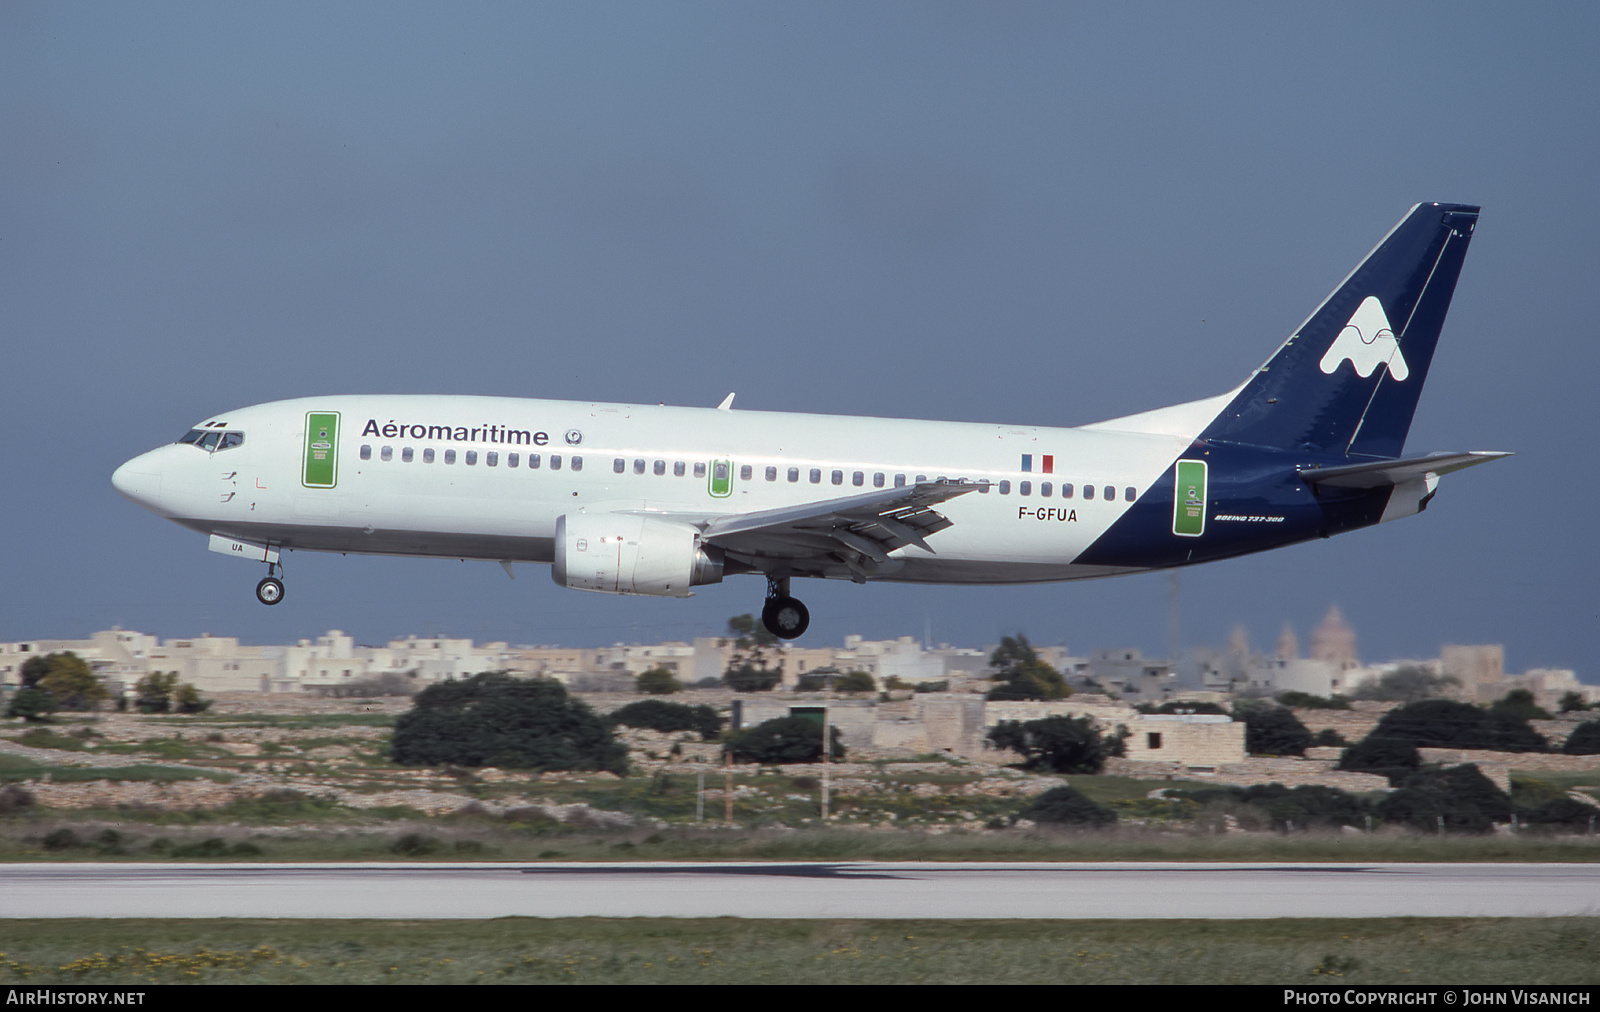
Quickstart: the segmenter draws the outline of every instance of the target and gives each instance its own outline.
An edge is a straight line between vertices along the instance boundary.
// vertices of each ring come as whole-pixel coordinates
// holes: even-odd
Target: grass
[[[705,919],[508,918],[482,921],[275,920],[0,920],[0,983],[328,983],[615,983],[640,984],[743,983],[1144,984],[1598,984],[1600,976],[1600,919],[1296,919],[1245,921],[847,921]]]
[[[102,780],[168,783],[185,780],[206,779],[221,783],[232,782],[232,775],[203,770],[141,764],[118,767],[99,767],[59,766],[41,763],[15,755],[0,754],[0,782],[12,782],[41,779],[47,776],[56,783],[87,782]]]

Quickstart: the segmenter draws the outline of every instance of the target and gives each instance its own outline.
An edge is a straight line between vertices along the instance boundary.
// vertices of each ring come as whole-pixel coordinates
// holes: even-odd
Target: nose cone
[[[160,512],[159,504],[162,481],[161,470],[156,459],[159,451],[153,451],[128,460],[112,474],[112,483],[118,492],[140,506],[155,512]]]

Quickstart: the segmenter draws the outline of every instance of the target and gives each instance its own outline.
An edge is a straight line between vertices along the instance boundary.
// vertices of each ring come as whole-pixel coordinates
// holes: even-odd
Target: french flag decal
[[[1053,455],[1041,455],[1041,473],[1048,474],[1053,474],[1053,465],[1054,459]],[[1021,472],[1032,473],[1033,455],[1024,453],[1021,457]]]

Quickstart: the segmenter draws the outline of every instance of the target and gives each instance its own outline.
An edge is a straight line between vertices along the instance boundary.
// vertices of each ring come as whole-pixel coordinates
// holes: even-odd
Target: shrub
[[[1024,756],[1023,769],[1063,773],[1099,773],[1113,748],[1111,736],[1103,735],[1097,730],[1092,719],[1087,717],[1052,716],[1029,722],[1003,721],[990,731],[987,737],[997,748],[1013,750]]]
[[[404,765],[439,765],[452,763],[468,767],[492,766],[541,770],[606,770],[620,775],[626,772],[627,749],[615,740],[609,725],[581,702],[569,699],[565,687],[550,679],[515,679],[502,671],[432,685],[417,695],[413,708],[397,720],[392,745],[393,760]]]
[[[822,755],[821,723],[806,717],[793,716],[774,719],[730,735],[727,740],[728,750],[736,761],[774,764],[818,762]],[[831,727],[831,756],[840,760],[845,755],[837,727]]]
[[[1331,697],[1324,697],[1300,691],[1292,690],[1281,693],[1276,697],[1278,702],[1284,706],[1296,708],[1350,710],[1350,703],[1347,698],[1337,694]]]
[[[1061,786],[1053,788],[1036,798],[1032,804],[1018,813],[1018,817],[1042,824],[1081,826],[1103,826],[1115,823],[1118,819],[1114,811],[1098,804],[1070,786]]]
[[[997,671],[993,678],[997,684],[986,696],[993,700],[1049,700],[1066,698],[1072,694],[1064,679],[1054,668],[1040,659],[1024,635],[1003,638],[990,659],[990,664]]]
[[[673,694],[682,691],[683,686],[670,670],[664,667],[656,667],[643,672],[637,677],[636,684],[638,691],[648,694],[657,695]]]
[[[607,718],[613,723],[671,733],[683,731],[693,731],[699,733],[702,739],[711,739],[722,729],[722,719],[712,707],[705,705],[689,705],[654,699],[649,699],[628,704],[612,712]]]
[[[726,672],[723,680],[727,686],[737,692],[748,692],[769,691],[781,682],[781,670],[761,668],[749,664],[735,668],[730,667]]]
[[[1492,710],[1503,713],[1526,720],[1543,719],[1552,719],[1552,715],[1538,705],[1531,691],[1524,688],[1511,689],[1504,697],[1492,704]]]
[[[1350,745],[1340,732],[1332,728],[1323,728],[1313,737],[1312,745],[1319,747],[1344,747]]]
[[[1338,789],[1319,785],[1301,785],[1291,789],[1279,783],[1247,787],[1216,787],[1167,791],[1168,797],[1192,801],[1203,805],[1221,802],[1250,806],[1260,813],[1262,821],[1282,831],[1347,826],[1363,827],[1370,809],[1361,798]]]

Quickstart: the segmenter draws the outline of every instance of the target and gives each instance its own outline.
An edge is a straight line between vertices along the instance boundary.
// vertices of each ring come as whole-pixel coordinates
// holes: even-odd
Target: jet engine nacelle
[[[689,597],[691,586],[720,583],[723,575],[722,551],[700,545],[697,529],[684,524],[619,513],[566,514],[557,519],[552,577],[562,587],[605,593]]]

